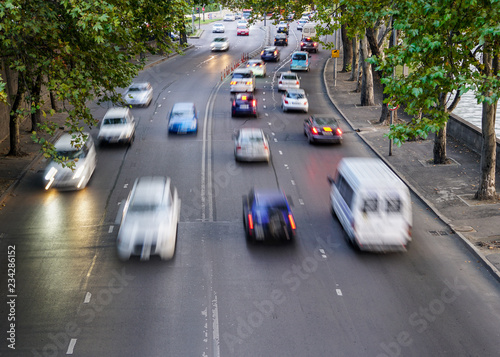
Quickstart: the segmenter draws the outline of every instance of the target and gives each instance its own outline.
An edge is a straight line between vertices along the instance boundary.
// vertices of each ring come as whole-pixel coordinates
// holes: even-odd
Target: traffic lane
[[[207,265],[211,263],[211,257],[207,257],[207,241],[211,235],[209,227],[199,222],[179,223],[179,231],[175,257],[169,261],[161,261],[157,256],[146,262],[141,262],[137,257],[123,263],[117,259],[114,247],[101,250],[88,286],[84,294],[90,296],[87,302],[79,301],[78,310],[71,321],[80,329],[73,355],[81,356],[98,355],[121,356],[136,356],[140,355],[157,356],[165,353],[182,356],[203,355],[213,355],[210,351],[213,342],[207,340],[208,328],[207,320],[211,315],[211,302],[208,296],[208,282],[211,278]],[[115,234],[110,232],[107,239],[109,243],[114,242]]]

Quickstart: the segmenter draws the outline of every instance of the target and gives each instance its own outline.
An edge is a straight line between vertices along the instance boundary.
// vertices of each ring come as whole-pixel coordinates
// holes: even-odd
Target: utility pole
[[[392,104],[396,107],[391,109],[390,121],[389,129],[390,128],[391,128],[393,124],[395,111],[397,110],[397,106],[396,103],[389,103],[387,104],[390,110],[391,108],[390,109],[389,105]],[[394,27],[394,18],[391,19],[392,31],[392,35],[393,45],[395,48],[396,44],[396,31]],[[389,156],[392,156],[393,142],[392,138],[389,138]],[[394,66],[392,76],[394,80],[396,72],[396,67]]]

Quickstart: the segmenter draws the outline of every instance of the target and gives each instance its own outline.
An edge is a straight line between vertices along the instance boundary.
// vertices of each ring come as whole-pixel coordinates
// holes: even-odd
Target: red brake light
[[[248,214],[248,219],[249,229],[253,230],[254,228],[253,219],[251,213]]]
[[[338,135],[342,135],[342,130],[340,128],[336,128],[338,129],[336,130]]]
[[[301,42],[301,46],[305,45],[304,44],[304,42]]]
[[[252,106],[254,106],[255,108],[256,104],[256,100],[253,100],[252,102]]]
[[[288,100],[284,99],[286,100],[284,100],[285,104],[288,104]]]
[[[318,129],[315,127],[314,127],[310,130],[314,133],[312,134],[318,134]]]
[[[300,84],[298,80],[297,79],[296,83],[298,86]]]
[[[277,52],[277,49],[274,53],[276,56],[278,51]]]
[[[282,80],[279,80],[279,84],[282,84],[283,83]]]
[[[296,229],[296,225],[294,221],[294,219],[291,213],[289,213],[288,216],[290,223],[292,229],[294,230]]]

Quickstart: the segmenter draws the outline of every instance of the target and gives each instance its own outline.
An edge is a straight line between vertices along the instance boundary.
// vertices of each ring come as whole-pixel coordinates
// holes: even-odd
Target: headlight
[[[83,165],[81,166],[77,169],[76,170],[73,176],[73,179],[78,179],[82,174],[84,170],[84,166]]]
[[[51,168],[47,174],[45,176],[45,180],[49,180],[53,179],[57,172],[57,169],[55,167],[51,167]]]

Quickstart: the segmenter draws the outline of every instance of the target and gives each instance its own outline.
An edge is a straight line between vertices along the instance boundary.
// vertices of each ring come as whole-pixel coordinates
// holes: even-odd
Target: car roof
[[[262,50],[267,51],[272,51],[274,52],[277,48],[276,46],[267,46]]]
[[[57,141],[54,145],[55,149],[59,151],[67,151],[78,150],[77,148],[72,145],[72,140],[74,143],[73,135],[77,135],[76,134],[64,133]],[[83,132],[83,134],[87,135],[87,140],[84,140],[84,142],[88,140],[88,137],[90,137],[90,133],[88,132]]]
[[[194,103],[190,102],[178,102],[173,105],[172,110],[176,109],[179,110],[189,110],[193,108],[194,107]]]
[[[333,117],[330,115],[313,115],[312,114],[311,119],[316,122],[318,120],[326,120],[331,122],[335,122],[337,125],[339,124],[337,118]]]
[[[305,94],[305,90],[303,89],[290,88],[285,90],[287,91],[285,92],[294,93]]]
[[[147,176],[138,178],[134,184],[134,194],[131,201],[135,204],[154,203],[161,203],[163,199],[166,186],[167,178],[160,176]]]
[[[260,188],[258,189],[254,189],[254,193],[257,201],[261,204],[266,205],[280,204],[287,203],[286,195],[281,190],[277,189],[264,189]]]
[[[249,58],[248,63],[264,63],[263,60],[259,59],[250,59]]]
[[[253,73],[252,70],[244,68],[240,68],[242,69],[237,69],[233,71],[233,75],[235,73],[244,73],[246,74],[250,72],[251,73]]]
[[[108,109],[108,110],[104,116],[103,119],[110,118],[122,118],[126,116],[129,111],[129,108],[121,107],[116,107]]]
[[[291,72],[292,71],[289,71],[285,72],[281,72],[281,76],[288,75],[292,75],[296,77],[298,77],[297,73]]]
[[[241,128],[243,129],[239,129],[240,133],[240,136],[253,136],[251,137],[260,136],[264,136],[263,130],[259,128]]]
[[[148,82],[133,82],[129,87],[129,88],[133,87],[137,87],[141,88],[149,85],[151,84]]]

